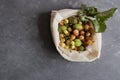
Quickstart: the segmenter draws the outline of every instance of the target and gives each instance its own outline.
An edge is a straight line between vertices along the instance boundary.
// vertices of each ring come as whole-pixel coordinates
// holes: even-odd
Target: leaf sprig
[[[93,6],[88,7],[84,4],[82,4],[82,14],[84,15],[81,15],[81,13],[78,15],[82,16],[85,15],[86,16],[90,19],[91,19],[93,25],[96,33],[101,33],[105,31],[106,30],[106,26],[105,22],[110,18],[111,18],[117,9],[118,8],[112,8],[108,10],[101,12],[99,12],[97,8]],[[88,20],[83,17],[82,19],[85,21],[86,20]],[[88,17],[96,18],[94,20]]]

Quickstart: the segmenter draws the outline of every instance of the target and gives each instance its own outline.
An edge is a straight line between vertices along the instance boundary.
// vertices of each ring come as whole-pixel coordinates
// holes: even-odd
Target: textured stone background
[[[120,1],[118,0],[0,0],[0,80],[120,80],[120,10]],[[107,30],[103,35],[103,41],[101,58],[91,63],[75,63],[69,62],[65,60],[59,55],[54,46],[52,40],[50,33],[50,11],[54,9],[73,8],[80,8],[80,5],[83,4],[92,5],[97,7],[100,10],[105,10],[112,7],[117,7],[119,12],[115,13],[114,17],[107,21],[107,26],[108,26]]]

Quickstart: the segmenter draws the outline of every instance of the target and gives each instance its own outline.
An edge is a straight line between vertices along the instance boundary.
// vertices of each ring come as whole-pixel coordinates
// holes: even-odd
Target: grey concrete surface
[[[120,80],[120,10],[120,0],[0,0],[0,80]],[[50,33],[50,11],[54,9],[73,8],[80,8],[80,5],[83,4],[92,5],[97,7],[100,11],[108,9],[112,7],[117,7],[119,11],[115,13],[114,17],[107,21],[107,30],[103,35],[103,41],[101,58],[91,63],[73,63],[65,60],[59,55],[54,46],[52,40]]]

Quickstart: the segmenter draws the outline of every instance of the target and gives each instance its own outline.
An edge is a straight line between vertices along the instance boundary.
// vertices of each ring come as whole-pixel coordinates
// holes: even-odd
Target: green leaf
[[[97,8],[96,8],[92,6],[91,7],[87,7],[86,10],[86,14],[90,16],[95,16],[98,12]]]
[[[111,17],[112,17],[117,8],[112,8],[108,10],[97,14],[96,16],[96,20],[94,20],[92,21],[95,29],[95,32],[99,32],[97,33],[102,32],[100,33],[104,32],[105,32],[106,28],[106,26],[105,21],[109,19]]]
[[[86,16],[79,16],[79,20],[82,21],[87,22],[89,20],[84,17]]]
[[[95,16],[98,21],[105,21],[109,19],[111,17],[112,17],[117,8],[112,8],[106,11],[102,12],[99,13]]]
[[[86,8],[86,6],[87,5],[83,4],[81,5],[82,9],[83,13],[84,12]]]
[[[105,32],[106,28],[106,26],[105,22],[101,22],[103,21],[99,22],[97,20],[93,20],[92,22],[96,33],[100,33]]]

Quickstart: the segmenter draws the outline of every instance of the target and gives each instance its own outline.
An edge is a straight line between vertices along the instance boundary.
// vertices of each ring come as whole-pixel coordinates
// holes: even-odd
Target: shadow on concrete
[[[43,43],[43,45],[42,46],[45,51],[46,54],[45,55],[52,57],[50,56],[55,57],[57,56],[57,58],[59,54],[58,53],[53,42],[50,28],[50,12],[46,12],[44,13],[39,14],[38,20],[37,24],[38,24],[39,33],[40,41],[44,42]]]

